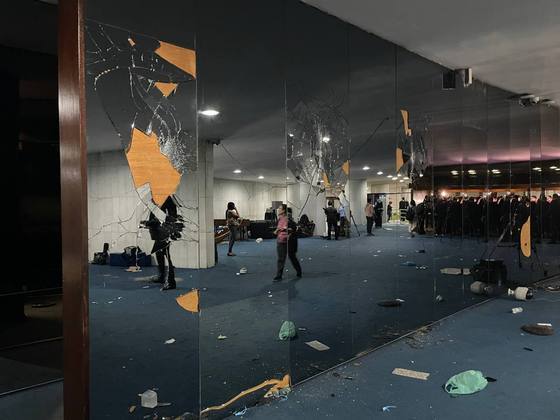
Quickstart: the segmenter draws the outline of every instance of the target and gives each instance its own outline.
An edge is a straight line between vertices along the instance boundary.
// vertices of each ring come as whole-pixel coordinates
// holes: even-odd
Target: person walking
[[[391,222],[390,221],[392,217],[392,201],[389,201],[388,205],[387,206],[387,222]]]
[[[301,279],[302,275],[302,269],[297,257],[297,250],[298,246],[297,237],[297,226],[295,222],[287,216],[287,206],[283,203],[277,210],[278,221],[276,230],[274,232],[277,237],[277,272],[273,280],[275,283],[281,281],[284,270],[287,255],[296,272],[296,276]]]
[[[237,255],[233,253],[233,247],[236,239],[238,228],[240,224],[240,217],[235,205],[233,202],[229,202],[227,206],[226,215],[226,221],[230,234],[229,239],[228,256],[234,256]]]
[[[366,218],[367,236],[374,236],[372,232],[373,223],[374,219],[374,208],[372,204],[371,199],[368,199],[364,210]]]
[[[414,232],[416,229],[416,204],[414,200],[411,200],[406,213],[406,219],[409,223],[409,231],[410,237],[415,237]]]

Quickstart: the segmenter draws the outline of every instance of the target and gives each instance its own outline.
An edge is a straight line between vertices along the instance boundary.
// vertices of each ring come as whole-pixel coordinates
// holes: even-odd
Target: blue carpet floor
[[[534,336],[521,331],[520,326],[526,323],[548,322],[557,328],[560,324],[560,294],[540,292],[533,301],[519,302],[506,299],[497,299],[466,310],[434,325],[430,331],[416,333],[308,381],[294,388],[287,399],[249,409],[245,415],[236,418],[273,420],[334,418],[339,419],[464,419],[527,420],[534,419],[553,420],[560,419],[560,383],[557,376],[560,371],[560,336],[557,331],[554,336]],[[498,379],[478,394],[451,398],[441,386],[453,375],[468,369],[480,370],[487,376]],[[393,375],[392,370],[397,367],[430,373],[427,381]],[[523,306],[523,313],[511,314],[511,307]],[[397,407],[384,412],[386,406]]]
[[[225,247],[219,247],[219,265],[209,270],[178,270],[178,290],[164,293],[146,281],[156,270],[151,267],[139,273],[129,273],[118,267],[92,266],[90,276],[90,302],[92,402],[92,419],[142,418],[154,411],[138,408],[130,415],[128,407],[139,404],[138,394],[149,388],[158,388],[159,400],[172,405],[156,409],[159,416],[174,416],[221,404],[243,391],[271,378],[279,378],[288,373],[296,383],[420,327],[483,301],[469,292],[471,277],[440,274],[440,269],[446,267],[470,267],[486,248],[492,246],[473,239],[455,239],[422,237],[408,238],[404,226],[392,225],[387,229],[378,229],[374,237],[356,237],[334,241],[311,238],[300,240],[298,256],[303,266],[304,277],[298,281],[288,263],[284,282],[276,284],[271,283],[275,268],[275,242],[269,239],[258,245],[255,241],[238,242],[235,247],[236,257],[225,257]],[[519,270],[512,248],[498,248],[493,257],[507,258],[510,277],[522,283],[541,276],[530,271],[527,263]],[[175,297],[192,289],[201,289],[201,311],[198,315],[186,312],[175,303]],[[297,340],[286,342],[278,340],[278,331],[283,320],[292,320],[300,328]],[[256,402],[263,394],[254,393],[221,411],[220,416]],[[540,251],[549,271],[558,267],[551,255],[560,255],[560,248],[546,247]],[[384,308],[377,305],[377,301],[396,298],[406,301],[398,308]],[[328,351],[318,352],[304,343],[316,339],[330,347]],[[248,274],[236,275],[241,267],[248,268]],[[408,260],[423,268],[401,265]],[[163,344],[170,338],[177,340],[174,344]]]

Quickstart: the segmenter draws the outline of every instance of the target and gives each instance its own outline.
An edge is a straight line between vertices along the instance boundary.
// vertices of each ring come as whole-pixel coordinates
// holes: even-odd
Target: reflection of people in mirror
[[[367,203],[364,210],[367,222],[367,236],[374,236],[372,232],[373,223],[374,215],[374,208],[372,204],[372,200],[368,199]]]
[[[229,239],[228,256],[236,256],[233,252],[233,245],[234,245],[238,229],[241,221],[238,210],[233,202],[229,202],[227,206],[226,215],[227,226],[228,226],[230,233]]]
[[[276,230],[273,232],[277,237],[277,273],[273,280],[275,282],[281,281],[285,265],[286,257],[288,256],[296,272],[298,278],[302,277],[302,270],[296,254],[298,245],[297,240],[297,226],[293,220],[288,217],[287,212],[287,206],[283,204],[277,210],[278,221]]]
[[[339,221],[339,214],[336,208],[334,208],[334,201],[328,201],[328,207],[324,209],[327,221],[327,239],[331,241],[331,231],[334,230],[335,232],[335,240],[338,240],[339,234],[338,219]]]

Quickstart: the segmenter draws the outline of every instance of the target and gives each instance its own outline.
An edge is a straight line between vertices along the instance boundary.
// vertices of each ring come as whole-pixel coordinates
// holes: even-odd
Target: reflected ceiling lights
[[[217,110],[212,108],[207,108],[198,112],[201,113],[199,114],[206,116],[211,117],[219,115],[221,113]]]
[[[235,169],[233,172],[233,173],[238,174],[242,173],[242,170],[240,169]]]
[[[362,169],[365,171],[370,170],[370,167],[368,166],[364,166]]]
[[[330,141],[330,137],[326,136],[322,138],[322,141],[326,143],[328,143]]]
[[[551,166],[548,168],[555,170],[553,169],[557,169],[557,167],[555,166]]]

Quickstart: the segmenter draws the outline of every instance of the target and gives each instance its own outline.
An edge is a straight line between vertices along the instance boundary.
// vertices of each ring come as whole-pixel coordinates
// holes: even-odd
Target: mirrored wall
[[[90,280],[91,418],[199,418],[223,418],[271,398],[286,398],[290,387],[466,308],[560,272],[559,259],[560,128],[558,106],[547,104],[525,105],[517,95],[438,64],[297,1],[193,1],[162,1],[157,8],[131,2],[90,2],[86,20],[88,179]],[[412,347],[423,345],[411,335],[407,340]]]

